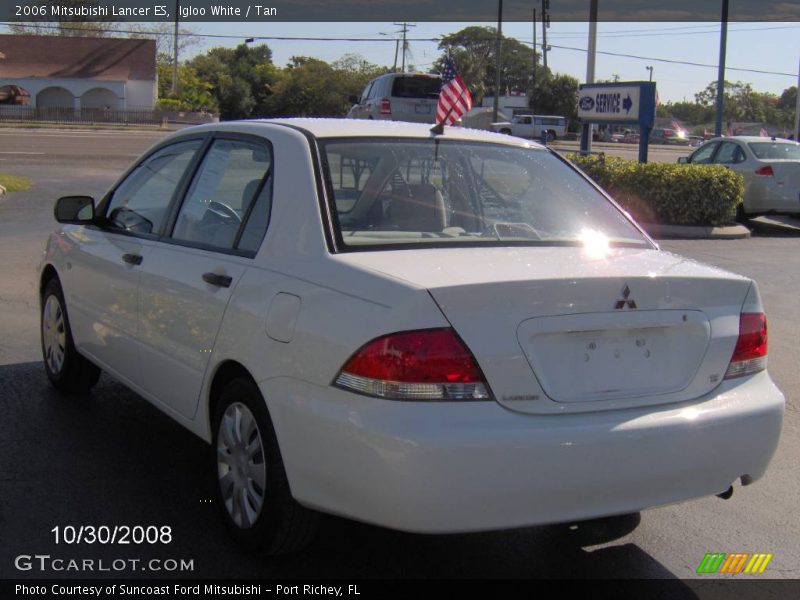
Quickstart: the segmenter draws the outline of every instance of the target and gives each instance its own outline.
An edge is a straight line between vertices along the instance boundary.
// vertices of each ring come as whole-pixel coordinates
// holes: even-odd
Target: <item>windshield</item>
[[[800,160],[800,144],[796,143],[790,143],[782,142],[778,143],[772,142],[754,142],[748,145],[758,159],[767,160]]]
[[[489,143],[440,140],[359,138],[361,139],[321,141],[328,189],[333,191],[339,242],[345,246],[377,247],[477,245],[583,245],[589,241],[594,244],[650,246],[648,242],[623,214],[576,171],[546,150]]]

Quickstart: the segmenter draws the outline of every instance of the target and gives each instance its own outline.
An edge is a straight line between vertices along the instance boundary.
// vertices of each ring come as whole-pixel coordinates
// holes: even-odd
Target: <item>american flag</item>
[[[450,125],[460,118],[472,108],[472,98],[462,78],[458,75],[452,58],[448,56],[445,61],[442,76],[442,85],[438,101],[436,116],[436,123],[444,121],[446,125]]]

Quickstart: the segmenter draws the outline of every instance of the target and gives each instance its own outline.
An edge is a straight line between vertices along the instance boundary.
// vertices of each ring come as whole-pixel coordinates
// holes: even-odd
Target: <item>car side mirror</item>
[[[95,218],[95,213],[94,198],[87,196],[66,196],[57,199],[54,209],[54,216],[57,222],[68,224],[87,224],[93,222]]]
[[[678,157],[677,162],[677,163],[682,164],[688,164],[689,162],[689,157],[683,156],[682,157]]]

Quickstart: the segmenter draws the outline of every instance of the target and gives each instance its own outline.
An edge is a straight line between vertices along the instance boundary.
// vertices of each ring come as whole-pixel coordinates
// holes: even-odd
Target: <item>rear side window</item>
[[[402,98],[430,99],[434,99],[438,98],[440,87],[440,78],[424,76],[395,77],[392,87],[392,96]]]
[[[239,232],[246,221],[250,229],[244,228],[247,247],[243,250],[254,251],[263,236],[268,218],[271,186],[269,181],[272,162],[271,152],[267,145],[243,140],[216,139],[208,151],[196,175],[178,215],[172,237],[176,240],[227,250],[238,248]]]
[[[779,160],[783,159],[790,160],[800,160],[800,144],[796,143],[781,143],[755,142],[748,144],[750,148],[758,159],[767,160]]]

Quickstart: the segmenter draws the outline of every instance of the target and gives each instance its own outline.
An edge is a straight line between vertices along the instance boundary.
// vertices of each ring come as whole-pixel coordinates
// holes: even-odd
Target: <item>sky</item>
[[[647,66],[654,66],[653,76],[662,102],[694,100],[694,94],[716,80],[719,55],[720,23],[624,23],[604,22],[598,24],[596,79],[609,79],[616,74],[623,81],[648,80]],[[358,53],[371,63],[393,65],[398,26],[390,23],[195,23],[190,26],[198,34],[231,35],[235,38],[205,38],[189,52],[194,54],[214,46],[235,46],[248,37],[267,36],[383,38],[383,42],[264,40],[273,51],[273,61],[282,67],[295,55],[310,56],[330,62],[348,53]],[[726,66],[784,73],[780,75],[727,70],[726,80],[749,82],[758,91],[779,94],[786,88],[797,84],[800,65],[800,22],[729,23]],[[547,33],[549,47],[548,65],[553,71],[570,74],[583,83],[586,78],[588,23],[552,23]],[[439,54],[436,42],[410,41],[407,61],[422,71],[429,70]],[[436,38],[459,30],[472,23],[417,22],[409,32],[409,38]],[[503,23],[503,34],[525,42],[532,41],[532,23]],[[657,61],[652,59],[701,63],[713,66],[706,67]],[[644,59],[607,55],[600,52],[634,55],[648,58]],[[536,40],[541,45],[541,23]]]

